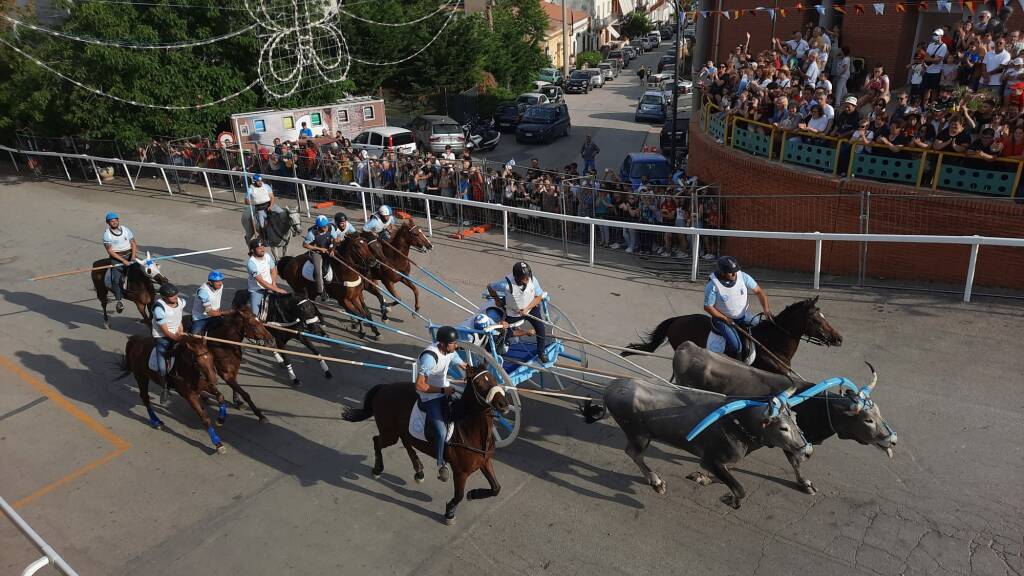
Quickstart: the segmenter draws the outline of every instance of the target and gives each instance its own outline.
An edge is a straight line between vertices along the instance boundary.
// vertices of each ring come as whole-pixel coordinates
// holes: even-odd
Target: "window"
[[[240,130],[240,134],[243,136],[248,136],[250,132],[248,124],[244,124],[244,123],[239,126]]]
[[[254,127],[256,133],[262,133],[266,132],[265,120],[254,120]]]
[[[363,132],[358,135],[353,141],[354,144],[367,144],[369,140],[369,132]]]
[[[282,119],[284,129],[294,129],[294,120],[292,116],[284,116]]]
[[[347,110],[342,110],[337,110],[338,122],[341,123],[346,123],[349,121],[348,112]]]
[[[374,119],[374,111],[372,106],[365,106],[362,108],[362,112],[364,120],[370,120]]]
[[[310,122],[311,126],[319,126],[322,124],[321,119],[321,113],[312,113],[310,116]]]
[[[370,136],[369,144],[374,147],[383,147],[383,138],[381,134],[377,133],[371,133]]]

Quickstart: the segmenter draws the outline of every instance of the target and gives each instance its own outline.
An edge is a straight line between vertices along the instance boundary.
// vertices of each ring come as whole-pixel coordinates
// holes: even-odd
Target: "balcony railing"
[[[773,125],[735,116],[724,111],[706,99],[699,119],[703,131],[719,144],[770,161],[837,176],[901,184],[934,190],[962,192],[1023,199],[1024,193],[1018,196],[1024,160],[1008,158],[988,160],[968,156],[964,154],[910,147],[892,147],[880,144],[859,142],[818,133],[795,130],[785,130]]]

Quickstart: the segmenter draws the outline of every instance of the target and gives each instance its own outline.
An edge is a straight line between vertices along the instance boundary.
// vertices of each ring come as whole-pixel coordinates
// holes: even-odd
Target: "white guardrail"
[[[964,302],[970,302],[980,246],[1007,246],[1024,248],[1024,238],[972,236],[874,234],[754,231],[697,228],[626,222],[544,212],[517,207],[402,191],[369,188],[266,174],[260,174],[264,179],[292,183],[301,191],[307,215],[311,216],[306,185],[360,193],[365,221],[368,217],[366,193],[403,197],[425,201],[428,232],[432,237],[431,203],[445,203],[503,212],[504,249],[508,251],[508,214],[512,213],[589,226],[589,264],[593,267],[596,241],[595,226],[607,226],[617,228],[686,235],[693,237],[692,247],[691,280],[696,282],[698,274],[700,236],[735,238],[758,238],[776,240],[810,241],[815,243],[813,286],[816,291],[820,288],[822,245],[823,241],[967,245],[971,247],[964,291]],[[72,180],[65,159],[83,160],[91,163],[99,185],[103,185],[95,163],[122,165],[133,191],[137,187],[127,166],[160,169],[168,194],[173,195],[165,170],[193,172],[202,174],[211,202],[215,201],[207,174],[218,174],[233,177],[243,177],[240,171],[187,166],[178,166],[75,154],[19,150],[0,145],[0,149],[8,151],[17,170],[16,154],[55,157],[60,159],[68,180]]]
[[[55,550],[46,543],[4,499],[0,496],[0,507],[22,533],[29,538],[38,550],[45,554],[24,569],[21,576],[31,576],[47,565],[52,564],[65,576],[79,576]]]

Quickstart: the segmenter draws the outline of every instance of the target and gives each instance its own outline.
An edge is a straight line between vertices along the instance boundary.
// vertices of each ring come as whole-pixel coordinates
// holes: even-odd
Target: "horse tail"
[[[373,400],[378,391],[385,385],[379,384],[372,388],[365,394],[362,407],[358,408],[346,407],[342,412],[342,420],[349,422],[359,422],[364,421],[374,416],[372,405]]]
[[[627,348],[652,353],[664,342],[671,326],[678,317],[673,317],[663,321],[651,332],[647,334],[641,342],[628,344]],[[634,352],[623,351],[619,354],[624,357],[634,355]]]
[[[586,423],[593,423],[603,419],[607,413],[606,407],[602,404],[599,403],[595,404],[591,400],[587,400],[578,406],[578,410],[583,416]]]

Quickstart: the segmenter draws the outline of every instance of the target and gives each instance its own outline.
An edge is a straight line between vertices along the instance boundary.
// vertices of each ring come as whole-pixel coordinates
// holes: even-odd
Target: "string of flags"
[[[936,11],[950,13],[952,8],[953,0],[921,0],[919,1],[899,1],[894,3],[878,2],[862,4],[833,5],[832,9],[836,12],[843,14],[864,15],[869,10],[875,15],[881,16],[885,14],[887,6],[891,6],[897,13],[905,13],[910,9],[915,8],[921,12],[927,11],[934,5]],[[795,12],[815,11],[820,15],[824,14],[826,7],[822,4],[807,5],[800,2],[791,7],[759,7],[743,9],[689,11],[685,13],[687,19],[706,18],[720,15],[728,20],[738,20],[745,16],[757,16],[761,14],[766,14],[772,19],[787,17],[788,13]],[[974,14],[976,9],[985,5],[985,0],[956,0],[962,9]],[[1004,4],[1004,0],[995,0],[996,10],[1000,10]],[[1024,10],[1024,0],[1016,0],[1020,7]]]

